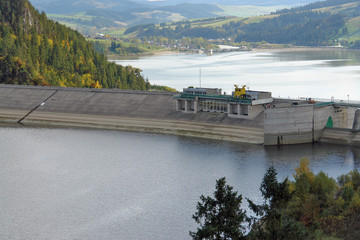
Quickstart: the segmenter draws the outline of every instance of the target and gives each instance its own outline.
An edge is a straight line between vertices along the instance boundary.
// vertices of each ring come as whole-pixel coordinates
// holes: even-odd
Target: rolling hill
[[[309,3],[317,1],[315,0],[191,0],[193,1],[185,0],[169,0],[159,1],[137,0],[133,0],[134,2],[151,4],[154,5],[175,5],[184,3],[188,3],[190,2],[196,4],[214,4],[223,5],[242,6],[246,5],[263,6],[267,6],[288,5],[292,6],[308,4]]]
[[[139,3],[127,0],[51,0],[34,0],[35,5],[40,11],[44,11],[52,19],[80,31],[85,34],[97,32],[103,28],[119,28],[139,24],[170,22],[198,18],[204,18],[220,16],[224,9],[212,4],[193,4],[183,3],[175,5],[161,6],[155,6],[149,3]]]
[[[39,2],[35,2],[35,5],[38,9],[47,13],[64,14],[69,14],[78,12],[82,12],[95,9],[110,10],[117,12],[124,12],[130,9],[144,7],[145,5],[127,0],[52,0],[54,1]]]
[[[237,16],[244,17],[267,14],[278,9],[307,3],[313,0],[290,0],[286,1],[282,0],[274,0],[270,1],[260,0],[251,1],[247,0],[238,1],[232,0],[226,0],[222,1],[216,0],[211,0],[207,1],[201,0],[195,0],[191,1],[185,0],[150,1],[146,0],[32,0],[36,8],[47,13],[49,17],[55,20],[80,31],[85,34],[97,32],[102,28],[112,28],[152,23],[171,22],[193,19],[216,17],[217,16]]]

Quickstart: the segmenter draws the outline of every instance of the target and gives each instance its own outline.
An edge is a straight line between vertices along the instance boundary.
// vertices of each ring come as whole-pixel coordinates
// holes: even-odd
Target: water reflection
[[[306,51],[293,51],[275,52],[273,56],[278,61],[306,61],[327,60],[326,63],[331,65],[327,66],[349,66],[358,65],[360,61],[360,51],[354,50],[338,50],[328,49],[330,50],[324,49],[326,50]]]
[[[327,144],[315,143],[313,144],[308,144],[284,146],[279,147],[275,146],[268,146],[264,147],[268,161],[269,161],[278,169],[283,169],[278,172],[288,172],[296,167],[302,158],[307,158],[310,162],[310,166],[315,173],[322,171],[335,178],[339,176],[338,168],[341,167],[346,172],[350,171],[355,168],[359,168],[359,157],[360,152],[359,148],[346,146]]]
[[[222,88],[226,93],[231,93],[234,84],[245,84],[252,89],[271,91],[275,97],[296,98],[301,97],[347,99],[348,94],[352,100],[360,100],[357,91],[360,87],[359,75],[360,71],[360,51],[335,49],[319,50],[311,51],[294,51],[252,52],[235,52],[216,54],[209,56],[196,54],[169,55],[145,57],[135,60],[120,60],[115,62],[124,65],[129,64],[142,69],[144,76],[149,78],[150,83],[169,86],[179,90],[188,86],[199,86],[199,69],[202,69],[202,87]],[[338,83],[341,78],[341,84]]]

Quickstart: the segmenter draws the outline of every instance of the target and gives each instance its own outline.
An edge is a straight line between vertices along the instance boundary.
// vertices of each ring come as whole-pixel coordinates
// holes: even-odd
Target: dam
[[[212,95],[201,92],[169,93],[165,92],[135,91],[108,89],[94,89],[28,86],[0,85],[0,125],[12,125],[88,128],[108,129],[171,134],[256,144],[273,145],[308,143],[317,141],[360,146],[360,117],[359,104],[327,102],[316,102],[297,100],[272,99],[271,93],[256,91],[247,91],[250,99],[235,99],[222,94]]]

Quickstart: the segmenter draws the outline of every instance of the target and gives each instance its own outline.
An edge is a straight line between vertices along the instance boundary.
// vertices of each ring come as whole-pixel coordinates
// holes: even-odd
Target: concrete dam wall
[[[318,141],[341,144],[360,146],[360,111],[357,106],[349,106],[330,103],[314,103],[278,99],[270,103],[252,105],[251,103],[240,105],[235,102],[227,102],[220,99],[214,100],[206,97],[202,100],[194,99],[179,99],[172,93],[166,93],[143,91],[132,91],[105,89],[91,89],[0,85],[0,125],[11,124],[30,126],[77,127],[163,133],[258,144],[275,145],[309,143]],[[246,108],[247,112],[240,110]]]
[[[231,118],[219,113],[210,113],[200,112],[196,114],[186,114],[176,111],[176,104],[171,93],[166,93],[116,90],[94,89],[77,89],[54,87],[43,87],[0,85],[0,123],[4,124],[19,123],[30,126],[81,127],[124,130],[174,134],[215,139],[262,144],[264,139],[263,124],[263,115],[261,114],[252,120]]]

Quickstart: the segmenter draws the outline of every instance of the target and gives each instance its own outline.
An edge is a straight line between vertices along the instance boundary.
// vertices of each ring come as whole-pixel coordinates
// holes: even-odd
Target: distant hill
[[[39,0],[43,2],[36,2],[35,6],[40,10],[44,11],[47,13],[68,14],[71,13],[82,12],[95,9],[110,10],[116,12],[124,12],[130,9],[144,7],[146,5],[127,0],[53,0],[49,1]]]
[[[134,3],[134,7],[139,7],[136,4],[146,5],[148,7],[155,6],[153,7],[164,6],[168,6],[182,4],[208,4],[225,5],[242,6],[246,5],[263,6],[269,6],[286,5],[295,6],[304,5],[309,3],[318,2],[317,0],[190,0],[163,0],[159,1],[139,0],[130,0]],[[30,0],[35,6],[39,6],[43,4],[60,1],[58,0]],[[120,1],[118,0],[111,0],[112,4]],[[96,0],[99,2],[104,2],[109,3],[108,1]],[[77,2],[79,0],[72,0],[73,2]]]
[[[316,2],[316,0],[190,0],[170,0],[158,1],[138,0],[132,0],[135,2],[142,3],[146,3],[154,5],[173,5],[185,3],[202,4],[213,4],[226,5],[241,6],[245,5],[266,6],[287,5],[295,6],[298,5],[302,5],[307,4],[312,2]]]
[[[149,87],[140,74],[140,70],[129,67],[124,67],[108,62],[105,56],[96,52],[91,43],[87,42],[80,33],[46,18],[45,12],[40,14],[27,0],[12,0],[10,1],[0,1],[0,83],[12,84],[47,85],[70,87],[112,88],[135,89],[145,89]]]
[[[160,5],[154,5],[149,2],[140,3],[128,0],[33,0],[36,6],[39,10],[44,11],[53,19],[72,27],[86,34],[89,33],[89,29],[93,27],[99,28],[120,27],[139,24],[156,23],[176,21],[199,18],[205,18],[219,16],[223,10],[217,6],[212,4],[195,4],[183,3],[175,5],[170,5],[166,6]]]
[[[173,0],[159,1],[137,0],[32,0],[36,8],[47,13],[53,19],[78,30],[86,34],[96,31],[91,27],[102,28],[112,28],[152,23],[171,22],[193,19],[216,17],[217,16],[253,16],[257,14],[269,13],[275,10],[280,6],[298,6],[314,0],[238,0],[190,0]]]
[[[128,33],[139,38],[145,37],[149,39],[155,36],[159,36],[176,39],[180,39],[184,37],[214,39],[232,39],[238,42],[262,42],[287,44],[311,46],[321,46],[336,45],[340,43],[351,47],[357,45],[357,41],[360,40],[360,1],[348,0],[329,0],[298,7],[276,11],[270,15],[245,18],[205,19],[200,21],[186,21],[164,25],[155,26],[151,25],[133,28],[129,28],[124,34]]]

